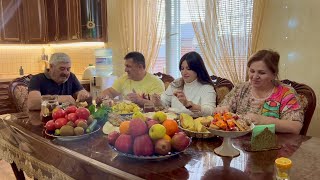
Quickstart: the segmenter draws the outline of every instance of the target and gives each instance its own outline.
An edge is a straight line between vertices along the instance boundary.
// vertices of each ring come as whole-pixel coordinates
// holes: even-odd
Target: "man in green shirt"
[[[114,98],[120,95],[129,100],[141,106],[143,106],[146,102],[150,102],[149,97],[153,94],[161,94],[165,89],[163,82],[156,76],[147,72],[146,69],[144,56],[138,52],[130,52],[124,57],[125,63],[125,70],[126,74],[117,79],[114,83],[112,87],[106,89],[99,95],[98,101],[102,99]]]

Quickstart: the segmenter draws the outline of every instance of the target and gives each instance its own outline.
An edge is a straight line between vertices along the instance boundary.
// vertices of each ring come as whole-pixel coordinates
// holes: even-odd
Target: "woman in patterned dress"
[[[275,124],[276,132],[291,133],[298,134],[303,126],[304,114],[303,110],[299,102],[297,94],[293,88],[277,81],[279,68],[278,67],[280,57],[278,53],[271,50],[260,50],[250,57],[247,65],[249,70],[248,74],[249,76],[249,82],[242,83],[234,88],[217,107],[215,111],[220,113],[229,111],[241,115],[246,119],[257,125],[270,124]]]

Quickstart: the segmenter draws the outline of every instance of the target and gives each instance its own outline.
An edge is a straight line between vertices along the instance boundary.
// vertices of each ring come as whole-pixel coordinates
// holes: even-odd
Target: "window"
[[[162,72],[170,74],[176,78],[180,76],[178,65],[181,56],[190,51],[195,51],[201,54],[201,50],[192,25],[192,21],[190,16],[199,16],[190,13],[187,0],[172,0],[170,1],[165,1],[166,17],[165,19],[166,23],[164,36],[160,48],[157,60],[152,72]],[[252,12],[253,0],[217,0],[218,24],[219,28],[218,33],[219,36],[237,36],[236,41],[248,41],[246,37],[251,36],[251,28],[252,20],[251,16]],[[205,22],[206,9],[205,0],[198,0],[201,18]],[[242,61],[246,61],[247,57],[244,56],[235,57]],[[220,48],[218,43],[215,49],[219,50]],[[241,46],[241,42],[236,45]],[[237,53],[241,55],[245,53]]]

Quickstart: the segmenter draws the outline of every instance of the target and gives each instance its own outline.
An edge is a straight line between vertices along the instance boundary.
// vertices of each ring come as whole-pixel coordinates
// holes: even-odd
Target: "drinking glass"
[[[41,113],[42,121],[47,121],[51,119],[52,119],[52,113],[53,109],[55,109],[58,105],[59,107],[58,96],[56,95],[45,95],[41,96]]]
[[[150,102],[148,102],[144,104],[144,111],[145,113],[150,112],[154,112],[155,110],[155,108],[154,103]]]

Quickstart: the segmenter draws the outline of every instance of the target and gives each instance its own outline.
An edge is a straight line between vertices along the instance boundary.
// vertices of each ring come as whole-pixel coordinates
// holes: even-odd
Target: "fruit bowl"
[[[119,151],[113,146],[108,143],[108,145],[112,150],[116,152],[121,156],[134,159],[143,160],[148,160],[155,161],[167,159],[171,157],[175,156],[185,151],[176,151],[170,152],[166,155],[160,155],[144,156],[138,156],[133,154],[125,153]],[[190,137],[190,142],[187,148],[186,149],[189,147],[192,142],[192,140]]]
[[[243,131],[231,131],[219,130],[211,128],[207,128],[207,129],[211,134],[223,137],[223,142],[221,146],[214,149],[214,151],[217,155],[231,157],[235,157],[240,155],[240,151],[234,147],[232,143],[231,138],[234,138],[246,135],[247,134],[252,131],[252,130],[255,126],[252,122],[249,130]]]
[[[199,132],[193,131],[186,129],[185,129],[179,125],[181,124],[179,123],[178,122],[179,126],[179,129],[186,133],[187,136],[195,138],[200,138],[198,139],[205,138],[211,138],[217,136],[215,135],[208,131],[209,132]]]
[[[91,132],[86,134],[75,136],[57,136],[53,134],[49,131],[47,130],[45,130],[45,134],[50,137],[55,138],[58,140],[63,141],[74,141],[83,139],[87,138],[91,135],[99,131],[101,127],[100,125],[96,125],[95,129]]]

